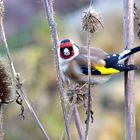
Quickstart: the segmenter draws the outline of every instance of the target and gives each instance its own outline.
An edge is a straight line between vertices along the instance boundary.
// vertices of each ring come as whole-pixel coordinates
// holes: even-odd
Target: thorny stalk
[[[37,115],[34,110],[30,103],[26,94],[25,91],[24,91],[21,83],[19,77],[16,78],[17,87],[23,97],[23,99],[24,99],[26,103],[34,118],[37,124],[41,130],[44,135],[44,136],[46,140],[50,140],[49,136],[48,135],[42,125],[37,116]]]
[[[83,135],[82,131],[83,132],[82,122],[81,121],[77,107],[76,108],[75,106],[74,111],[73,113],[75,122],[78,132],[78,133],[80,140],[83,140],[84,139]]]
[[[65,104],[64,97],[63,93],[61,76],[59,66],[59,62],[58,58],[57,49],[59,47],[58,44],[59,41],[58,36],[56,29],[56,26],[54,18],[53,10],[52,1],[50,0],[44,0],[44,4],[47,18],[48,18],[49,26],[50,26],[50,30],[52,38],[54,54],[55,64],[57,76],[57,82],[59,89],[60,96],[62,109],[64,118],[65,126],[68,138],[68,140],[71,140],[70,132],[68,124],[67,114]]]
[[[10,54],[10,52],[8,46],[7,40],[6,38],[5,31],[3,23],[3,15],[1,15],[0,22],[1,34],[3,46],[5,52],[8,58],[8,61],[11,69],[12,77],[15,82],[15,83],[23,98],[32,114],[33,115],[36,122],[39,127],[44,135],[46,140],[49,140],[49,138],[45,130],[39,120],[32,106],[31,105],[25,92],[19,79],[19,75],[16,73],[15,68],[13,64],[12,58]],[[3,4],[3,0],[0,1],[1,3],[2,4]],[[3,6],[4,8],[4,5]]]
[[[136,140],[136,134],[135,117],[135,101],[134,84],[135,83],[134,80],[135,75],[134,71],[130,71],[132,72],[125,72],[125,140]],[[124,49],[129,49],[133,48],[134,36],[134,0],[124,0]],[[132,55],[128,60],[126,64],[134,64],[134,59]]]
[[[83,140],[82,133],[83,132],[82,129],[79,128],[83,128],[80,126],[82,125],[81,122],[78,110],[76,106],[75,106],[77,95],[74,95],[73,98],[73,100],[70,106],[69,112],[68,115],[68,123],[72,122],[71,121],[72,115],[74,115],[75,124],[77,128],[80,140]],[[61,139],[62,140],[64,140],[66,131],[66,130],[65,128],[62,134]]]
[[[73,97],[73,100],[70,106],[69,112],[67,116],[69,117],[67,117],[68,123],[68,125],[71,121],[71,118],[73,114],[74,108],[75,108],[76,98],[77,98],[75,94]],[[61,140],[64,140],[66,132],[66,128],[64,128],[64,131],[62,133]]]
[[[4,138],[4,134],[3,121],[3,106],[4,105],[0,104],[0,140],[3,140]]]
[[[135,1],[134,6],[134,20],[137,21],[138,29],[137,34],[140,40],[140,18],[137,13],[137,6]]]
[[[86,114],[87,112],[86,121],[86,125],[85,136],[85,140],[89,139],[88,138],[89,123],[90,119],[91,107],[91,87],[90,83],[91,73],[91,67],[90,52],[90,47],[91,33],[89,32],[87,32],[87,40],[88,52],[87,56],[88,54],[88,101],[87,110]]]
[[[89,7],[84,13],[84,15],[82,19],[83,31],[84,29],[87,33],[87,45],[88,49],[86,50],[88,50],[87,54],[88,58],[88,94],[87,92],[88,96],[88,103],[87,108],[86,125],[85,136],[85,140],[89,139],[88,138],[89,123],[90,119],[90,114],[92,119],[93,119],[93,112],[91,110],[92,99],[91,96],[91,84],[90,86],[91,79],[90,81],[91,73],[91,66],[90,51],[91,34],[92,32],[92,34],[99,30],[99,29],[103,28],[102,21],[102,19],[100,15],[96,12],[95,11],[92,6],[93,2],[93,0],[91,0],[90,3]]]
[[[91,66],[90,51],[91,34],[92,32],[92,34],[99,30],[99,29],[103,28],[101,16],[96,12],[95,11],[92,7],[93,1],[91,0],[89,7],[84,13],[84,15],[82,19],[83,31],[84,29],[87,33],[87,45],[88,49],[86,50],[88,50],[87,54],[88,58],[88,94],[87,92],[88,96],[88,101],[87,110],[86,115],[87,113],[86,120],[86,125],[85,136],[85,140],[89,139],[88,138],[89,123],[90,119],[90,114],[92,119],[93,119],[93,112],[91,110],[92,99],[91,96],[91,84],[90,86],[91,79],[90,81],[91,73]]]

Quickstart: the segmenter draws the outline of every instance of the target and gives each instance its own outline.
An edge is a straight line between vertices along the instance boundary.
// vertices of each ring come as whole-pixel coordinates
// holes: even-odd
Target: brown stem
[[[134,71],[130,71],[132,72],[126,72],[125,75],[125,140],[136,140],[135,116],[135,101],[134,84],[134,79],[135,75]],[[124,0],[124,39],[125,43],[124,48],[127,49],[131,49],[133,47],[134,35],[134,10],[133,6],[134,4],[134,0]],[[130,63],[133,64],[134,62],[134,58],[132,57],[134,56],[130,57],[126,63],[126,64]]]
[[[65,126],[67,134],[69,140],[71,140],[70,131],[68,126],[68,122],[66,109],[65,105],[63,92],[62,85],[62,80],[59,67],[59,62],[58,58],[57,49],[59,47],[58,43],[59,41],[57,32],[56,27],[55,21],[54,18],[53,10],[52,1],[50,0],[44,0],[44,4],[47,18],[48,18],[48,20],[50,28],[51,35],[53,44],[54,55],[55,63],[56,70],[57,76],[57,82],[59,90],[61,102],[62,109],[64,118]]]
[[[3,121],[3,106],[4,105],[0,104],[0,140],[3,140],[4,138],[4,134]]]
[[[67,121],[68,119],[68,125],[71,121],[71,117],[72,117],[75,106],[77,96],[75,94],[73,97],[73,100],[70,106],[70,108],[68,114]],[[66,132],[66,128],[64,128],[64,131],[62,133],[61,140],[64,140]]]
[[[74,118],[76,126],[78,131],[79,139],[82,140],[84,139],[83,134],[83,129],[81,121],[77,107],[74,108],[74,112],[73,115],[74,113]]]
[[[91,72],[91,68],[90,53],[90,45],[91,33],[89,32],[87,32],[87,40],[88,52],[87,56],[88,54],[88,101],[87,110],[86,123],[85,138],[85,140],[87,140],[88,136],[89,124],[90,119],[91,105],[91,87],[90,82]]]
[[[0,14],[2,14],[0,18],[0,22],[1,34],[2,41],[4,50],[7,56],[11,71],[12,77],[15,83],[15,84],[18,88],[20,92],[21,96],[23,96],[23,98],[32,114],[33,114],[33,116],[37,124],[41,130],[44,135],[46,140],[49,140],[49,138],[45,130],[39,120],[35,112],[28,99],[26,94],[23,89],[22,84],[21,85],[19,77],[16,76],[18,76],[15,70],[15,68],[13,64],[12,57],[11,57],[7,41],[5,33],[5,31],[3,23],[3,13]],[[2,3],[0,4],[3,4],[3,0],[1,0]],[[4,8],[4,5],[3,6]]]

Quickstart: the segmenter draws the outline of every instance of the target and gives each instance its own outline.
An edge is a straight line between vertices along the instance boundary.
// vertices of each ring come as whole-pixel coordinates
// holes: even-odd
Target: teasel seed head
[[[95,11],[92,7],[89,7],[88,9],[83,12],[82,22],[83,30],[87,31],[91,33],[93,33],[97,31],[98,31],[103,28],[103,22],[100,14],[96,12]]]
[[[5,10],[3,0],[0,0],[0,17],[3,17],[4,11]]]
[[[87,103],[88,91],[87,84],[83,86],[83,84],[78,84],[72,81],[71,81],[69,85],[63,88],[64,93],[65,97],[64,95],[65,99],[65,102],[71,105],[73,102],[74,101],[76,106],[80,106],[84,105],[84,107]]]
[[[0,61],[0,103],[4,103],[7,104],[13,100],[12,98],[13,94],[13,89],[12,80],[9,75],[9,73],[8,73],[6,68],[4,64],[2,64],[4,63]]]

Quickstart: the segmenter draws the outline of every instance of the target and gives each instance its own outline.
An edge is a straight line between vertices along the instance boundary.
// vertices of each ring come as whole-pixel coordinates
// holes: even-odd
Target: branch
[[[4,105],[0,104],[0,140],[3,140],[4,139],[4,135],[3,122],[3,106]]]
[[[53,9],[52,2],[51,0],[44,0],[44,4],[47,18],[48,18],[48,21],[50,26],[50,30],[52,38],[54,54],[55,64],[57,76],[57,82],[59,90],[61,100],[61,104],[63,113],[64,119],[66,130],[68,137],[69,140],[71,139],[70,132],[68,125],[68,121],[67,116],[66,109],[65,105],[63,92],[62,87],[62,80],[59,67],[59,62],[58,58],[57,49],[59,47],[58,42],[59,42],[58,37],[57,30],[56,32],[56,27],[54,19]]]
[[[28,99],[26,94],[23,89],[22,84],[20,82],[19,76],[16,72],[13,64],[12,58],[10,54],[10,51],[9,50],[7,41],[4,28],[3,23],[3,11],[0,11],[0,22],[1,34],[3,46],[5,52],[7,56],[11,71],[12,75],[12,77],[16,85],[20,92],[23,97],[23,98],[32,114],[37,124],[41,130],[44,135],[46,140],[49,140],[49,138],[38,118],[35,112]],[[0,6],[4,8],[3,1],[3,0],[0,1]]]
[[[91,97],[91,88],[90,84],[91,80],[90,81],[91,73],[91,66],[90,51],[90,50],[91,34],[96,33],[94,32],[101,30],[99,29],[103,28],[102,19],[100,15],[101,14],[96,13],[92,7],[93,1],[93,0],[91,0],[90,3],[89,7],[85,12],[84,10],[84,15],[82,19],[83,30],[87,31],[87,40],[88,54],[87,52],[88,60],[88,106],[87,110],[86,123],[85,138],[85,140],[87,140],[88,136],[89,124],[90,118],[90,114],[91,116],[92,118],[91,109],[92,100]]]
[[[37,116],[37,115],[34,110],[30,103],[26,94],[24,90],[20,81],[18,80],[21,80],[17,77],[16,79],[17,87],[18,88],[20,92],[23,97],[23,98],[26,103],[34,118],[38,126],[41,130],[44,135],[46,140],[50,140],[49,136],[48,135],[42,125]]]
[[[135,75],[134,71],[130,71],[132,72],[125,72],[125,140],[136,140],[135,119],[135,101],[134,84],[134,79]],[[133,9],[134,4],[134,0],[124,0],[124,40],[125,42],[124,49],[131,49],[133,47],[134,35],[134,7]],[[134,58],[132,57],[134,56],[130,57],[126,63],[126,64],[130,63],[133,64],[134,62]]]
[[[77,107],[74,108],[74,111],[73,115],[74,113],[74,118],[75,122],[78,132],[78,133],[80,140],[83,140],[84,139],[83,135],[82,131],[83,133],[83,129],[81,121]]]
[[[85,140],[87,140],[88,136],[89,124],[90,119],[91,105],[91,87],[90,83],[91,71],[91,67],[90,52],[90,47],[91,33],[89,32],[87,32],[87,40],[88,52],[87,56],[88,54],[88,101],[87,110],[86,123],[85,138]]]
[[[71,121],[71,117],[72,117],[75,106],[77,96],[75,94],[73,97],[73,100],[70,106],[69,112],[67,116],[69,117],[67,117],[68,123],[68,125]],[[66,132],[66,128],[64,128],[64,131],[62,133],[61,140],[64,140]]]

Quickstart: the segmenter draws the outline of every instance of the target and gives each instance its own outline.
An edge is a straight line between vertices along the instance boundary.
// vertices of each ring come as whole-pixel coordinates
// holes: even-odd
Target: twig
[[[4,105],[0,104],[0,140],[3,140],[4,138],[4,134],[3,121],[3,106]]]
[[[77,107],[75,107],[74,110],[73,115],[74,113],[74,118],[75,122],[78,132],[78,133],[80,140],[83,140],[84,139],[83,135],[82,131],[83,133],[83,129],[81,121]]]
[[[66,110],[64,99],[63,91],[62,86],[62,82],[61,78],[62,79],[60,74],[59,63],[57,51],[58,46],[59,48],[58,41],[59,43],[58,35],[56,30],[56,26],[55,24],[53,10],[52,1],[50,0],[44,0],[44,4],[47,18],[48,18],[48,20],[50,27],[51,34],[52,38],[54,53],[55,64],[57,75],[57,82],[59,89],[60,96],[61,100],[61,104],[64,118],[65,125],[67,134],[69,140],[71,140],[70,131],[68,126],[68,122]]]
[[[69,117],[67,117],[68,123],[68,125],[71,121],[71,118],[73,114],[74,108],[75,108],[76,98],[77,98],[75,94],[73,97],[73,100],[70,106],[69,112],[67,116]],[[64,140],[66,132],[66,128],[64,128],[64,131],[62,133],[61,140]]]
[[[41,130],[44,135],[46,140],[50,140],[49,136],[48,135],[43,127],[36,114],[28,99],[28,98],[24,90],[23,89],[22,85],[19,80],[20,80],[17,76],[16,80],[17,84],[17,87],[22,95],[24,100],[25,100],[26,103],[34,118],[37,124]]]
[[[85,140],[87,140],[88,136],[89,124],[90,119],[91,105],[91,87],[90,82],[91,72],[91,68],[90,53],[90,45],[91,33],[89,32],[87,32],[87,40],[88,52],[87,56],[88,54],[88,103],[87,110],[86,123],[85,138]]]
[[[6,54],[8,58],[9,66],[10,64],[11,71],[13,78],[13,79],[15,82],[20,92],[23,97],[23,98],[32,114],[33,115],[36,122],[39,127],[44,135],[46,140],[49,140],[49,138],[46,132],[45,131],[45,130],[39,120],[34,110],[29,102],[29,101],[26,94],[23,89],[22,84],[20,82],[19,77],[18,77],[13,64],[12,58],[10,54],[9,47],[8,49],[8,44],[6,38],[5,32],[3,24],[3,14],[0,19],[0,24],[1,32],[3,47]],[[1,0],[2,4],[4,2]]]
[[[93,118],[92,114],[91,109],[91,102],[92,104],[91,97],[91,84],[90,86],[91,79],[90,81],[91,73],[91,65],[90,52],[90,48],[91,34],[96,33],[94,32],[99,31],[100,27],[103,28],[102,19],[100,15],[96,12],[95,11],[92,6],[93,2],[93,0],[91,0],[90,3],[89,7],[84,13],[84,17],[83,15],[82,22],[83,30],[87,31],[87,42],[88,50],[87,54],[88,58],[88,106],[87,110],[86,123],[85,138],[85,140],[87,140],[88,136],[89,125],[90,117],[90,113],[91,115],[92,120]]]
[[[137,13],[137,6],[135,1],[134,4],[134,21],[137,21],[138,29],[137,34],[140,40],[140,18]]]
[[[126,72],[125,75],[125,140],[136,140],[135,120],[135,102],[134,85],[134,79],[135,75],[134,71],[130,71],[132,72]],[[125,44],[124,48],[127,49],[131,49],[133,47],[134,35],[134,10],[133,6],[134,4],[134,0],[124,0],[124,38]],[[127,64],[129,63],[133,64],[134,62],[134,58],[132,57],[130,57],[127,62]]]

